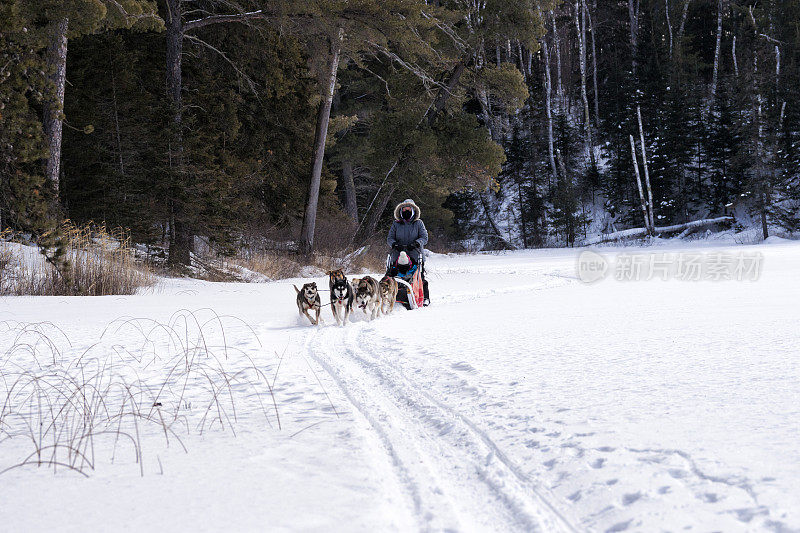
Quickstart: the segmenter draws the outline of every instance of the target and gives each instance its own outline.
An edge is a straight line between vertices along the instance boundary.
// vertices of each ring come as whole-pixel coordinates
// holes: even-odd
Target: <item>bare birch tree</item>
[[[640,106],[637,106],[637,114],[641,146],[642,160],[644,171],[648,200],[648,206],[650,225],[651,229],[654,228],[654,211],[652,190],[650,181],[648,164],[646,154],[646,149],[641,114]]]
[[[685,25],[687,18],[689,5],[691,0],[684,0],[683,8],[682,13],[681,20],[677,36],[677,43],[681,44],[680,43],[683,37],[685,30]]]
[[[559,35],[554,10],[550,11],[550,15],[552,26],[552,32],[556,57],[556,67],[557,69],[556,74],[557,86],[556,84],[557,91],[556,93],[559,101],[558,104],[560,107],[563,103],[562,67],[562,60]]]
[[[598,77],[597,61],[596,40],[596,29],[592,21],[591,13],[586,3],[586,0],[583,0],[584,5],[584,9],[587,13],[590,32],[591,36],[592,57],[593,67],[593,80],[594,102],[595,124],[598,128],[600,123],[599,114],[599,100]]]
[[[723,9],[724,9],[723,0],[718,0],[717,26],[716,35],[716,39],[712,77],[708,100],[704,108],[704,118],[710,110],[714,100],[717,88],[720,57],[722,31]]]
[[[579,47],[579,61],[581,77],[581,96],[583,104],[584,118],[584,130],[585,148],[588,153],[591,166],[595,167],[594,149],[592,135],[592,129],[586,85],[586,54],[585,13],[583,2],[576,1],[574,5],[575,9],[575,22],[577,31]]]
[[[665,13],[668,32],[669,52],[669,56],[672,57],[673,55],[673,30],[670,17],[670,11],[669,0],[665,0]]]
[[[69,24],[69,19],[65,17],[60,20],[51,24],[49,31],[46,59],[47,66],[50,72],[50,79],[55,89],[54,98],[45,102],[43,112],[43,127],[47,140],[49,153],[46,162],[46,177],[58,193],[60,175],[63,126],[62,120],[66,83],[67,49],[68,43],[67,35]]]
[[[543,67],[545,82],[545,106],[547,122],[548,140],[548,155],[550,163],[552,179],[554,182],[557,178],[557,172],[554,154],[553,124],[552,111],[552,104],[551,99],[552,89],[550,67],[550,59],[548,45],[546,39],[542,39],[543,63]]]
[[[638,165],[635,143],[633,135],[629,135],[631,150],[633,166],[637,184],[641,207],[643,214],[644,225],[647,234],[652,236],[653,232],[651,228],[650,218],[644,193]]]

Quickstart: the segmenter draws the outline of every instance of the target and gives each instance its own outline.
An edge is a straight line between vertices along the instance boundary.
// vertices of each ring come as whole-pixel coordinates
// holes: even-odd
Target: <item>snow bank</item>
[[[247,386],[231,388],[237,411],[232,431],[216,422],[198,435],[199,402],[210,391],[208,378],[188,380],[187,393],[193,400],[180,433],[188,452],[144,423],[144,477],[128,448],[99,445],[91,478],[32,467],[4,472],[0,490],[4,527],[10,530],[112,530],[149,528],[155,523],[168,530],[492,530],[519,531],[790,530],[800,528],[800,453],[797,447],[800,347],[797,335],[800,245],[791,242],[739,247],[712,241],[682,242],[670,239],[636,252],[644,255],[763,253],[763,271],[758,281],[602,281],[588,286],[577,281],[578,250],[545,250],[427,257],[433,306],[368,322],[359,311],[347,328],[336,328],[327,308],[323,328],[314,328],[296,314],[293,285],[310,279],[257,284],[208,283],[192,280],[165,280],[158,291],[137,296],[88,298],[0,298],[0,316],[7,324],[52,322],[72,344],[54,332],[57,362],[77,361],[91,345],[126,362],[131,382],[167,383],[175,390],[185,381],[165,377],[164,332],[142,324],[169,324],[182,309],[212,308],[220,315],[235,315],[253,328],[227,318],[224,337],[207,310],[209,330],[202,340],[216,356],[197,360],[232,373],[255,366],[273,384],[282,429],[268,427],[258,393]],[[23,349],[2,361],[3,372],[40,371]],[[113,318],[135,316],[141,326],[101,332]],[[17,458],[14,440],[0,448],[0,459],[7,464]],[[631,254],[631,247],[603,247],[602,255]],[[3,352],[16,337],[0,334]],[[142,331],[161,345],[142,343]],[[191,333],[188,338],[195,347],[202,341]],[[311,278],[325,287],[325,277]],[[176,340],[168,350],[182,350]]]

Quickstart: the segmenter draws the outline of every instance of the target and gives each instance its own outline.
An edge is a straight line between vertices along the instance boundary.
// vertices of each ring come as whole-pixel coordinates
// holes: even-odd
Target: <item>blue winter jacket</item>
[[[408,250],[407,253],[415,264],[419,264],[419,259],[424,247],[428,241],[428,233],[423,222],[420,218],[421,213],[419,207],[411,200],[406,200],[395,207],[394,214],[395,219],[390,228],[387,240],[387,244],[391,247],[396,243],[407,247],[415,242],[420,245],[418,249]],[[407,206],[413,207],[414,213],[413,217],[408,221],[403,220],[400,215],[402,209]],[[396,261],[399,254],[398,250],[392,250],[392,264]]]

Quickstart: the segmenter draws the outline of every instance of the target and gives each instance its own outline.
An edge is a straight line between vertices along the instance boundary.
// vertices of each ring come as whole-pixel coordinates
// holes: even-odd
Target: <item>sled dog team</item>
[[[388,314],[393,312],[398,290],[397,280],[387,275],[379,282],[370,276],[348,280],[344,274],[343,269],[329,271],[330,306],[338,325],[342,326],[346,324],[355,304],[358,308],[362,309],[369,320],[375,319],[382,314]],[[300,314],[306,316],[313,325],[319,325],[322,305],[320,295],[315,282],[303,284],[301,289],[294,287],[297,292],[297,306]],[[312,309],[316,313],[314,318],[309,313]]]
[[[354,303],[363,310],[369,320],[392,312],[397,299],[398,289],[397,281],[392,277],[398,271],[402,273],[408,272],[412,266],[421,265],[425,246],[428,241],[428,233],[421,219],[421,209],[412,199],[407,199],[395,207],[394,220],[389,230],[387,244],[391,250],[386,274],[380,282],[369,276],[348,281],[342,269],[329,271],[330,303],[334,317],[340,326],[346,324]],[[303,285],[302,289],[297,289],[297,304],[299,312],[308,318],[312,325],[319,325],[322,303],[316,284],[312,282]],[[426,306],[430,303],[428,285],[423,269],[421,275],[423,286],[424,300],[422,305]],[[396,265],[393,274],[388,266]],[[315,319],[309,313],[310,309],[315,312]]]

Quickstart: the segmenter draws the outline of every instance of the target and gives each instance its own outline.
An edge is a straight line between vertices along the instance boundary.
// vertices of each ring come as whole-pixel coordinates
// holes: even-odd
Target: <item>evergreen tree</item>
[[[24,231],[43,231],[47,226],[48,194],[43,175],[37,163],[46,156],[47,152],[37,107],[41,105],[47,92],[44,58],[36,51],[40,43],[40,36],[34,30],[20,2],[4,2],[0,7],[0,230],[8,228]]]

